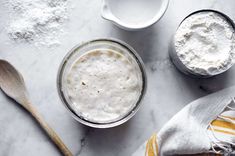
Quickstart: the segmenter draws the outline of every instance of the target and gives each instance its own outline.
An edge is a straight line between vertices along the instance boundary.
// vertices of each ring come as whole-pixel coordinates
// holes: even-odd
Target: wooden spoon
[[[14,100],[26,109],[34,118],[39,124],[42,128],[47,133],[50,138],[55,144],[64,156],[72,156],[72,154],[59,137],[52,128],[48,125],[29,100],[27,93],[27,90],[22,76],[11,64],[4,60],[0,60],[0,87],[4,93]]]

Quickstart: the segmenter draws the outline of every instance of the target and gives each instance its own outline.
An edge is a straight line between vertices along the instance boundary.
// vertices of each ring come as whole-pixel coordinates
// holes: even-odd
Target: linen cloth
[[[189,155],[198,154],[231,156],[235,156],[235,99],[234,101],[235,93],[235,86],[217,92],[206,96],[192,102],[186,106],[171,119],[157,134],[153,134],[150,139],[143,144],[132,156],[164,156],[185,155]]]

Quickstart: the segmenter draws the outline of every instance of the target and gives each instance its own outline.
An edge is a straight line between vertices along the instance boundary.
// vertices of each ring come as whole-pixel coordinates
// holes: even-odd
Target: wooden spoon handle
[[[25,105],[24,105],[26,109],[27,109],[40,125],[45,132],[47,133],[50,138],[55,144],[64,156],[73,156],[69,149],[66,146],[62,141],[58,135],[56,133],[46,122],[42,117],[37,110],[32,104],[28,103]]]

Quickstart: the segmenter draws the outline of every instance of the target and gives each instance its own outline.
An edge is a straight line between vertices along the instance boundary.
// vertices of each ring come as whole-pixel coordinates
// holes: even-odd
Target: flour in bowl
[[[235,59],[235,42],[234,29],[231,23],[223,16],[218,13],[210,11],[205,11],[203,12],[195,13],[184,20],[179,27],[175,35],[174,40],[176,51],[179,58],[186,67],[192,71],[197,74],[204,75],[215,75],[220,73],[226,70],[231,67],[234,63]]]
[[[64,80],[64,89],[67,93],[69,97],[70,102],[70,107],[80,116],[85,119],[89,121],[101,123],[105,123],[119,119],[123,117],[129,113],[135,106],[140,97],[143,83],[142,76],[141,72],[137,64],[135,64],[126,57],[120,53],[113,50],[101,49],[96,49],[88,52],[81,56],[72,64],[67,76]]]

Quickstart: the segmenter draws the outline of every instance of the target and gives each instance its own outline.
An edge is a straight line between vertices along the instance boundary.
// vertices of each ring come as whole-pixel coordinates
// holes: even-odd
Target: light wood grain
[[[0,60],[0,87],[4,93],[17,102],[29,112],[39,124],[41,127],[55,144],[64,156],[72,156],[72,154],[70,151],[63,142],[53,129],[49,126],[39,113],[35,107],[33,106],[29,100],[25,84],[22,76],[11,64],[4,60]]]

